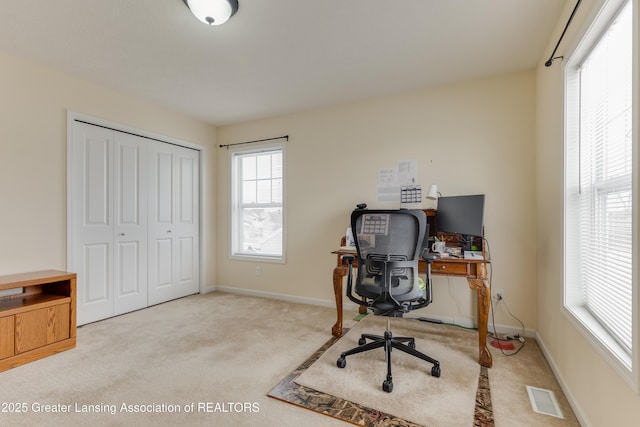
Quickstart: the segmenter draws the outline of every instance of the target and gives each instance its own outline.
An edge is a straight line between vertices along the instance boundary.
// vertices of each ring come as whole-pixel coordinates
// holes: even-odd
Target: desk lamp
[[[437,186],[436,184],[432,184],[429,189],[429,191],[426,198],[432,200],[436,200],[439,198],[437,197],[442,197],[442,194],[438,191]]]

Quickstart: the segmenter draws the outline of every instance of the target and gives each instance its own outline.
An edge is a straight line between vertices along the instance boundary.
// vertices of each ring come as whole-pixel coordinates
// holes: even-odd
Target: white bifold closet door
[[[71,192],[73,211],[72,215],[74,231],[73,266],[78,275],[78,324],[82,324],[135,310],[147,306],[147,184],[146,141],[138,137],[83,123],[76,123],[72,147]]]
[[[198,292],[199,288],[199,151],[173,145],[152,142],[149,147],[149,241],[148,296],[149,304],[155,304]]]
[[[70,206],[71,250],[70,269],[78,274],[77,299],[77,321],[80,325],[139,309],[161,302],[199,292],[199,222],[198,213],[199,151],[154,141],[141,137],[75,121],[70,153]],[[166,202],[183,204],[172,209],[168,223],[162,215],[164,231],[169,233],[160,244],[157,229],[158,206],[164,211]],[[155,161],[159,153],[171,152],[172,163],[158,168]],[[164,254],[168,246],[176,254],[168,257]],[[158,271],[162,273],[158,284]],[[158,245],[162,251],[158,257]],[[190,227],[181,226],[188,222]]]

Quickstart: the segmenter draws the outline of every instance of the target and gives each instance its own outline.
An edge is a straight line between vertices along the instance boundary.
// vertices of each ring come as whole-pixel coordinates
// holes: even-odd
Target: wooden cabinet
[[[5,276],[0,276],[0,292],[9,293],[0,297],[0,372],[74,347],[76,343],[76,274],[52,270]]]

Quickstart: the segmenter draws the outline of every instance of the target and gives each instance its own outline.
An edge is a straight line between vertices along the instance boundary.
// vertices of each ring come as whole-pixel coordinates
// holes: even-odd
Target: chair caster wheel
[[[341,368],[345,368],[346,366],[346,359],[343,357],[339,357],[341,358],[338,358],[336,363],[337,367]]]
[[[439,365],[435,365],[432,367],[431,374],[434,377],[440,377],[441,373],[440,367]]]
[[[388,393],[391,393],[393,389],[393,384],[391,380],[385,380],[382,385],[383,392],[384,391]]]
[[[358,341],[358,345],[362,345],[366,344],[366,339],[364,338],[360,338]]]

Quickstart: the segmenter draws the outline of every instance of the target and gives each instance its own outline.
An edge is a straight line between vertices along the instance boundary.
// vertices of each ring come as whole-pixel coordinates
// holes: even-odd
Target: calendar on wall
[[[409,209],[414,208],[422,208],[422,194],[421,185],[405,185],[400,188],[400,196],[401,208],[405,208]]]
[[[421,202],[422,192],[421,185],[410,185],[401,187],[401,203],[417,203]]]

